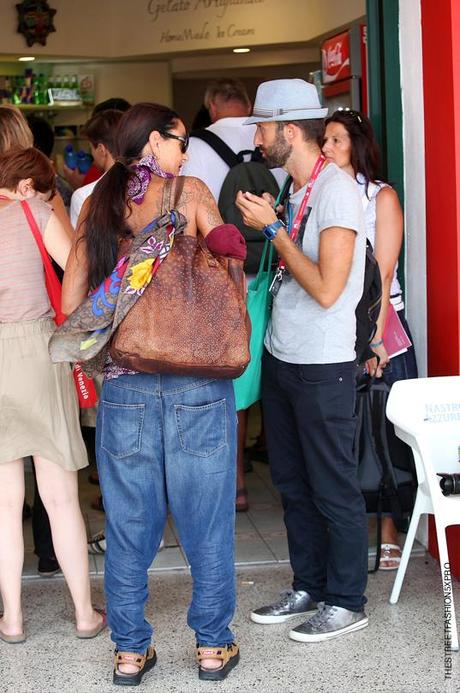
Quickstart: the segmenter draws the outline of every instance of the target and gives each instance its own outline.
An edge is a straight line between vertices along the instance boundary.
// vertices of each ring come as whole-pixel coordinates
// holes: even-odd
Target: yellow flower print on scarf
[[[128,279],[128,283],[131,289],[137,291],[144,288],[149,283],[152,276],[152,267],[154,262],[154,258],[149,258],[131,267],[131,273]]]

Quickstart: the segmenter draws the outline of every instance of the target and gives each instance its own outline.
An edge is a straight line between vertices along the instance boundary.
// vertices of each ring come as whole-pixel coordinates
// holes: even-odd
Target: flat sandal
[[[113,682],[115,685],[136,686],[140,684],[144,675],[155,666],[157,659],[156,651],[154,647],[149,647],[144,654],[129,652],[115,650],[114,661]],[[120,672],[119,669],[120,664],[131,664],[138,667],[138,671],[132,674]]]
[[[225,679],[230,671],[238,664],[240,657],[238,645],[235,642],[221,647],[201,646],[197,644],[197,659],[199,666],[199,680],[220,681]],[[217,659],[221,661],[221,666],[216,669],[207,669],[202,667],[201,663],[203,659]]]

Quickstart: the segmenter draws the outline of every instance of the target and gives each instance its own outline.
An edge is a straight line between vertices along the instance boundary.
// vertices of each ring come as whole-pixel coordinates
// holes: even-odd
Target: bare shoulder
[[[192,176],[181,176],[183,183],[183,189],[182,194],[199,201],[203,198],[203,196],[207,197],[212,195],[209,189],[204,182],[200,179],[196,177]]]
[[[393,210],[400,209],[400,204],[398,195],[395,189],[391,187],[383,187],[378,193],[376,199],[377,206],[383,210]]]
[[[188,220],[197,219],[198,225],[202,233],[206,233],[203,227],[213,227],[222,223],[222,220],[218,211],[217,204],[211,192],[204,182],[198,178],[191,176],[183,176],[183,188],[177,204],[178,209],[186,216]]]

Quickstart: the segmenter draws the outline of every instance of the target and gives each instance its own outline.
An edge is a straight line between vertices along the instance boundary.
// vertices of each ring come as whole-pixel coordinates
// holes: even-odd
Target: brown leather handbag
[[[244,371],[249,361],[250,322],[246,312],[243,265],[242,261],[213,255],[206,247],[203,238],[181,234],[176,237],[172,249],[143,293],[126,315],[113,336],[110,348],[111,358],[120,366],[142,372],[200,376],[226,379],[239,377]]]

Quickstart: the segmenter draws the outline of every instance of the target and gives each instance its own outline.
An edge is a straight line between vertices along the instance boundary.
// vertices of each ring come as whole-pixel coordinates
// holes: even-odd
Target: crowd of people
[[[84,129],[97,170],[86,180],[67,170],[58,176],[50,160],[52,146],[43,142],[46,125],[26,121],[15,107],[0,106],[0,324],[0,433],[0,590],[4,609],[0,619],[0,640],[11,644],[25,641],[21,602],[23,555],[24,459],[31,456],[37,485],[34,504],[36,552],[49,574],[61,568],[74,601],[77,638],[94,638],[108,626],[115,646],[113,683],[136,686],[157,661],[152,629],[144,614],[148,593],[148,570],[160,546],[169,510],[190,564],[194,588],[187,621],[195,636],[199,679],[222,681],[239,662],[239,649],[231,625],[236,606],[234,555],[235,511],[249,509],[244,474],[247,411],[236,411],[232,380],[221,368],[168,367],[140,353],[123,355],[112,347],[119,326],[166,285],[170,287],[170,338],[183,315],[174,301],[175,288],[184,280],[172,262],[182,248],[191,273],[200,252],[230,277],[235,300],[222,319],[236,327],[245,299],[244,267],[248,283],[255,271],[246,263],[246,236],[219,211],[219,196],[229,167],[203,137],[190,136],[181,115],[164,105],[113,100],[97,107]],[[272,478],[283,505],[293,579],[291,588],[267,605],[254,605],[250,619],[267,626],[305,616],[288,637],[306,644],[344,635],[368,626],[365,610],[368,554],[367,517],[354,454],[357,374],[364,369],[389,383],[418,376],[413,347],[390,360],[383,341],[388,310],[396,310],[409,336],[397,267],[403,236],[402,214],[396,191],[382,177],[378,145],[369,120],[363,113],[342,108],[327,117],[314,86],[298,78],[261,83],[252,106],[244,86],[236,80],[220,80],[209,86],[205,99],[210,131],[235,153],[256,151],[286,194],[277,206],[274,195],[241,189],[233,201],[246,229],[252,229],[251,248],[261,254],[265,243],[273,245],[277,259],[272,286],[272,309],[264,339],[262,367],[263,424]],[[96,380],[98,392],[95,450],[106,528],[94,543],[105,556],[106,611],[92,605],[85,528],[78,501],[78,471],[88,465],[71,365],[77,359]],[[370,346],[375,356],[357,365],[355,309],[363,293],[366,239],[371,242],[382,277],[382,308]],[[68,318],[60,327],[43,268],[42,245],[63,273],[61,309]],[[384,521],[381,568],[397,569],[401,554],[396,527],[389,516]],[[203,327],[218,303],[198,281],[192,290],[202,294]]]

